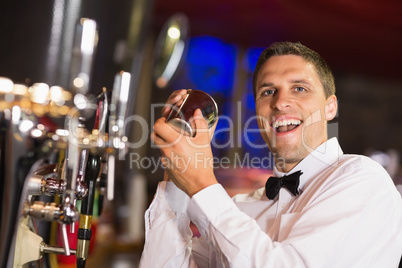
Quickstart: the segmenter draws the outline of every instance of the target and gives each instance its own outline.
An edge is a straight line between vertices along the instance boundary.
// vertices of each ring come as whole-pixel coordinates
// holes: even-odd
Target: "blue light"
[[[236,51],[235,46],[225,43],[218,38],[207,36],[195,37],[190,40],[189,50],[187,56],[188,70],[189,77],[198,89],[212,94],[215,93],[220,93],[225,97],[230,96],[233,85],[236,65]]]
[[[254,48],[250,48],[247,50],[248,60],[248,68],[249,72],[253,72],[255,68],[259,56],[264,49],[265,48],[261,48],[258,47]]]

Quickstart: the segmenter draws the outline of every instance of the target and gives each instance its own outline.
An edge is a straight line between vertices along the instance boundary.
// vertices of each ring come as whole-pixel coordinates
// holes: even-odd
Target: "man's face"
[[[327,139],[327,121],[332,119],[336,115],[337,105],[335,96],[325,97],[324,90],[314,66],[303,59],[302,57],[293,55],[285,55],[281,56],[273,56],[263,64],[258,73],[256,84],[256,111],[262,135],[269,148],[276,158],[277,166],[280,170],[287,172]]]

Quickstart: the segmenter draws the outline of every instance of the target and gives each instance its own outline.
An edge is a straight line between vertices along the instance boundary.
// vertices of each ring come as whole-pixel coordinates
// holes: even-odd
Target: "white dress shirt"
[[[343,154],[335,137],[320,146],[298,164],[290,173],[301,170],[299,190],[300,194],[295,198],[286,188],[282,188],[275,200],[268,200],[263,187],[249,194],[243,194],[230,198],[220,183],[210,186],[195,194],[191,199],[171,182],[160,182],[154,199],[145,215],[146,239],[140,265],[141,268],[177,267],[292,267],[337,267],[341,268],[364,267],[398,267],[402,252],[402,199],[390,177],[380,165],[369,158],[363,156]],[[196,224],[201,234],[201,238],[194,238],[189,227],[190,220]],[[274,177],[285,175],[274,169]]]

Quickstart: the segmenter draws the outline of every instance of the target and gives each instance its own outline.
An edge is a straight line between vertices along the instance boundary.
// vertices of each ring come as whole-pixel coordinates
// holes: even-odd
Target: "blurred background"
[[[330,135],[338,137],[344,152],[368,155],[383,165],[391,175],[397,185],[402,183],[402,171],[400,167],[400,155],[402,151],[402,122],[399,116],[402,100],[402,19],[400,15],[402,2],[398,0],[369,0],[365,1],[333,0],[324,1],[314,0],[297,1],[293,0],[207,0],[199,2],[178,0],[122,0],[116,1],[64,0],[1,0],[0,5],[0,75],[28,85],[39,82],[66,87],[71,53],[72,26],[82,17],[94,19],[98,23],[99,37],[90,90],[95,93],[104,87],[111,88],[115,74],[122,70],[132,73],[135,85],[129,114],[135,116],[126,125],[128,140],[132,145],[125,159],[121,160],[121,173],[116,183],[116,199],[104,206],[97,228],[97,237],[89,265],[96,267],[137,267],[143,241],[143,215],[163,174],[159,151],[151,146],[148,139],[153,123],[160,115],[161,106],[174,89],[198,89],[208,92],[218,103],[220,118],[213,144],[214,155],[219,159],[216,168],[218,178],[230,194],[248,191],[262,185],[273,169],[273,161],[257,130],[251,81],[253,72],[259,53],[273,42],[280,41],[300,42],[316,51],[326,59],[335,74],[339,113],[330,125]],[[161,44],[166,41],[166,24],[175,15],[179,17],[183,44],[183,56],[178,58],[174,74],[161,85],[154,72],[167,56],[161,55]]]

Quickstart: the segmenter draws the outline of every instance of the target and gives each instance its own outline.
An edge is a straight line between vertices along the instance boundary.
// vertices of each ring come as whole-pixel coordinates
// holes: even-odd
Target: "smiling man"
[[[316,52],[298,43],[282,42],[274,44],[262,52],[256,66],[253,82],[257,114],[261,133],[275,159],[274,176],[268,179],[265,187],[248,194],[243,194],[230,198],[216,179],[210,162],[212,157],[208,127],[199,110],[195,112],[196,136],[183,138],[165,121],[169,108],[163,110],[163,117],[156,121],[151,137],[169,164],[166,169],[164,181],[159,184],[156,195],[145,216],[146,228],[146,239],[140,267],[347,267],[397,267],[402,254],[402,200],[391,179],[382,167],[367,157],[343,154],[336,138],[328,139],[327,122],[335,117],[338,109],[333,76],[324,60]],[[168,106],[174,104],[179,105],[185,91],[175,91],[167,101]],[[201,234],[200,238],[194,238],[189,227],[190,220],[196,224]],[[185,169],[173,162],[177,155],[189,164]],[[204,163],[200,166],[200,153]]]
[[[304,57],[296,55],[274,55],[274,50],[268,50],[263,53],[257,64],[254,79],[254,89],[257,115],[260,119],[259,124],[264,139],[271,151],[277,159],[282,158],[285,164],[282,171],[286,172],[291,169],[314,149],[327,140],[327,122],[335,117],[337,109],[334,80],[329,67],[314,52],[310,52],[302,47],[295,45],[294,50],[299,49],[300,53],[304,50]],[[321,70],[320,75],[316,70]]]

